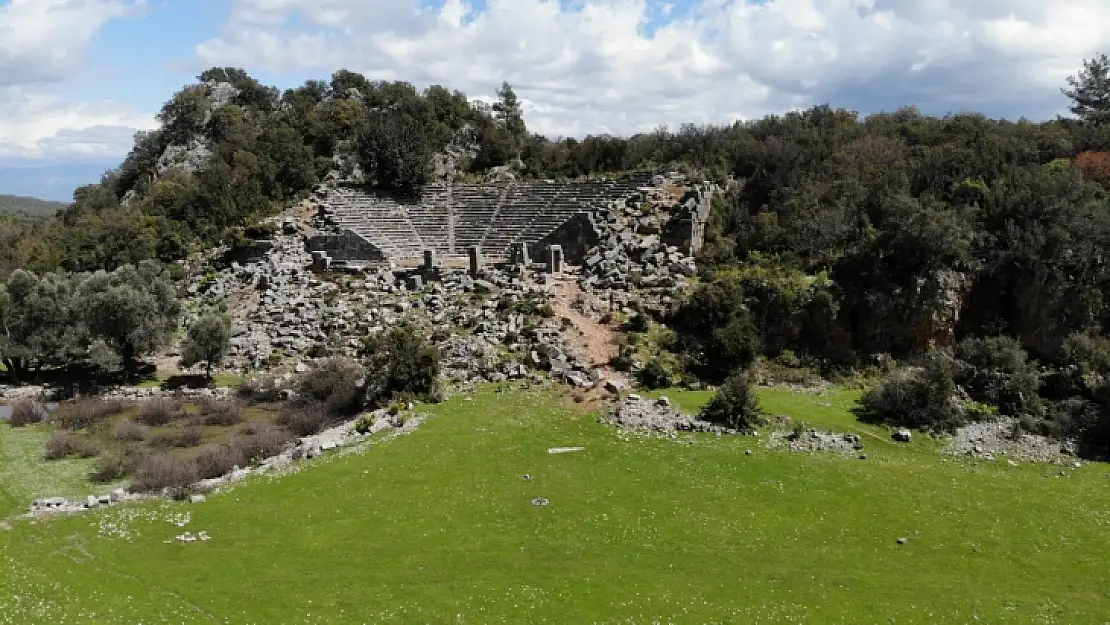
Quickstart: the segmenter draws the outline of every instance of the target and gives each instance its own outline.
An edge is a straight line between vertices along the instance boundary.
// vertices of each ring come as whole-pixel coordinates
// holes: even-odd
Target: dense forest
[[[159,112],[160,130],[137,134],[132,152],[97,184],[80,187],[67,211],[44,223],[6,222],[1,229],[0,276],[19,268],[36,272],[113,270],[149,260],[176,261],[203,245],[238,242],[259,219],[302,197],[321,180],[339,174],[400,193],[413,193],[439,175],[468,180],[505,170],[518,179],[600,175],[648,167],[679,167],[714,180],[727,190],[716,200],[705,247],[699,255],[700,285],[664,320],[674,334],[660,349],[677,355],[667,376],[720,382],[762,358],[828,372],[897,360],[917,366],[901,369],[863,401],[869,419],[940,428],[999,413],[1021,418],[1027,428],[1080,437],[1099,445],[1110,442],[1110,276],[1110,61],[1104,55],[1085,62],[1064,88],[1074,116],[1044,122],[993,120],[969,111],[931,118],[911,107],[865,116],[826,105],[724,126],[685,126],[626,137],[597,136],[553,140],[528,131],[516,93],[504,83],[493,106],[471,101],[463,94],[437,85],[421,91],[406,82],[376,82],[344,70],[284,92],[263,85],[238,68],[211,68],[173,96]]]
[[[22,196],[0,194],[0,215],[7,215],[29,219],[36,219],[52,217],[67,207],[66,203],[45,200]]]

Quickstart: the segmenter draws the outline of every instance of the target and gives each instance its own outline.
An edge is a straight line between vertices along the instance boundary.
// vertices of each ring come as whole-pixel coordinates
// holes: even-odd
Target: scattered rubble
[[[1073,440],[1058,441],[1045,436],[1021,432],[1016,419],[1002,419],[994,422],[983,422],[970,424],[959,429],[942,452],[951,455],[974,457],[988,460],[1003,457],[1012,460],[1046,463],[1071,464],[1075,462],[1079,444]]]
[[[635,394],[630,394],[623,401],[619,402],[612,412],[601,417],[602,421],[630,428],[665,431],[706,432],[725,433],[731,430],[687,415],[672,407],[666,397],[655,400],[645,399]]]
[[[771,433],[765,444],[767,448],[784,448],[796,452],[816,452],[857,453],[863,449],[863,442],[858,434],[850,433],[840,433],[821,431],[814,429],[807,430],[775,431]]]

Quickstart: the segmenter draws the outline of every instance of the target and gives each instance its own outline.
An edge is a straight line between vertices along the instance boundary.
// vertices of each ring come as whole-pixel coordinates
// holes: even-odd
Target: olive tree
[[[110,349],[118,354],[125,371],[133,371],[138,358],[147,355],[168,344],[179,321],[181,307],[172,284],[161,266],[155,263],[145,261],[138,266],[125,265],[111,273],[99,271],[85,278],[78,287],[76,301],[85,325],[92,339],[99,339]]]
[[[226,314],[211,312],[202,316],[189,326],[185,342],[182,346],[180,364],[185,367],[190,367],[203,362],[205,366],[205,375],[207,380],[211,381],[213,367],[221,363],[229,351],[232,327],[230,318]]]

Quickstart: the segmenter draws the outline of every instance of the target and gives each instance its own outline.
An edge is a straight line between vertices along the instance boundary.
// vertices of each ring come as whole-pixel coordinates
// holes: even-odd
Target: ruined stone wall
[[[372,261],[383,261],[387,258],[380,249],[350,230],[345,230],[338,233],[315,232],[305,236],[306,247],[308,251],[325,251],[330,258],[337,261],[351,261],[355,260]]]
[[[597,228],[588,214],[583,212],[574,215],[565,222],[554,231],[538,241],[529,244],[529,254],[532,259],[540,259],[545,258],[547,247],[554,244],[562,246],[564,263],[572,265],[581,265],[586,256],[587,252],[599,244],[600,236]]]
[[[675,246],[688,255],[694,255],[704,244],[706,226],[708,221],[712,205],[713,189],[708,186],[697,185],[684,196],[675,209],[671,219],[665,225],[663,231],[663,239],[666,244]]]

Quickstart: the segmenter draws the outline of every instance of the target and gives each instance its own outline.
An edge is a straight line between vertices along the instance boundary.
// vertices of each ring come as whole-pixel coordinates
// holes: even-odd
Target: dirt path
[[[619,381],[629,388],[632,384],[624,373],[614,370],[608,363],[619,354],[619,333],[614,324],[604,324],[600,322],[600,317],[609,306],[596,297],[581,290],[574,276],[559,276],[552,286],[552,297],[551,304],[556,317],[569,320],[569,326],[563,334],[570,348],[578,358],[592,367],[601,369],[607,379]],[[586,306],[575,306],[575,301],[583,300]]]

